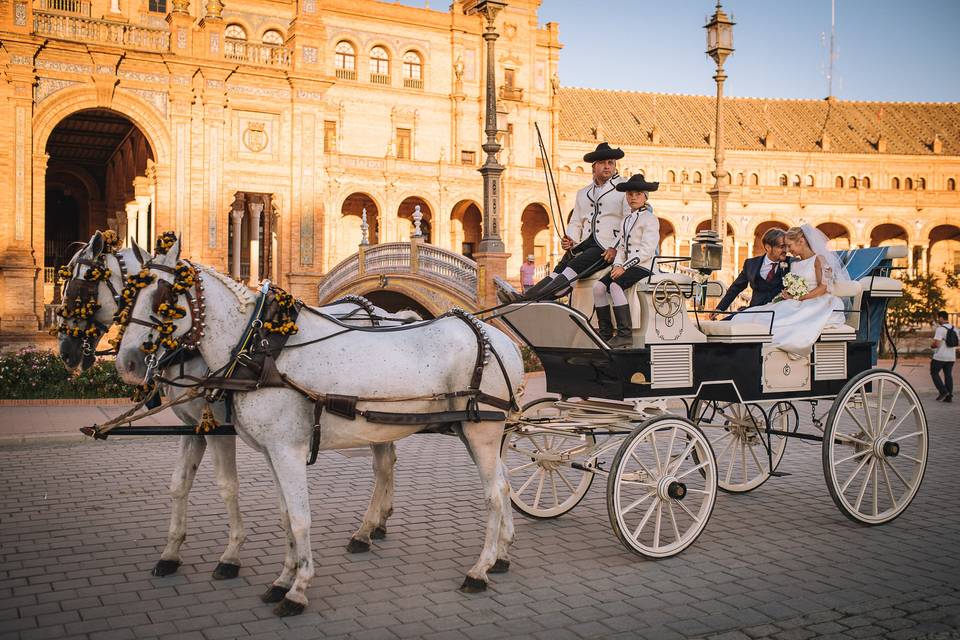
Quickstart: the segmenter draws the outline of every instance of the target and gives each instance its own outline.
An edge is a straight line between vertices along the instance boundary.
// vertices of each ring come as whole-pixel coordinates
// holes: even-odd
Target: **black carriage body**
[[[663,386],[654,377],[651,348],[610,350],[606,349],[578,349],[533,347],[544,367],[548,391],[567,397],[589,397],[620,400],[632,398],[687,397],[735,402],[835,396],[849,379],[861,372],[871,368],[871,342],[846,341],[846,375],[840,378],[817,380],[815,355],[811,356],[809,389],[798,391],[763,391],[763,343],[692,343],[692,384],[673,387]]]

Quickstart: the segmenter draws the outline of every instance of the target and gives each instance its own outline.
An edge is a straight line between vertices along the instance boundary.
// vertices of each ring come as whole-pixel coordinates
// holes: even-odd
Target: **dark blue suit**
[[[783,276],[785,272],[778,263],[774,267],[774,277],[770,282],[759,276],[765,255],[761,255],[744,260],[743,269],[728,289],[726,293],[716,307],[717,311],[725,311],[741,292],[749,285],[752,291],[749,307],[759,306],[771,302],[775,296],[783,290]]]

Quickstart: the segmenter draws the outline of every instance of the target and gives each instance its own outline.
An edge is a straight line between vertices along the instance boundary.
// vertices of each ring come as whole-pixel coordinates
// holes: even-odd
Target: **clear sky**
[[[543,0],[539,22],[558,21],[563,48],[560,59],[561,82],[565,86],[695,94],[714,94],[713,63],[705,54],[705,20],[713,11],[716,0]],[[924,101],[960,101],[960,0],[836,0],[836,53],[832,94],[845,100]],[[736,96],[803,98],[824,98],[827,94],[826,68],[828,59],[831,0],[724,0],[723,7],[734,19],[734,53],[727,62],[726,94]],[[441,0],[430,0],[429,7],[442,10],[449,4]],[[424,7],[424,0],[403,0],[404,4]]]

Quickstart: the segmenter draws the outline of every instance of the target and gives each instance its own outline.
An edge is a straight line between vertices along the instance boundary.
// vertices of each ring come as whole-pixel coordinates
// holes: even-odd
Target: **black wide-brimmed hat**
[[[627,180],[616,185],[616,190],[621,192],[634,191],[652,192],[658,190],[659,186],[659,182],[647,182],[642,174],[634,174]]]
[[[622,149],[616,148],[618,149],[611,148],[607,142],[601,142],[594,151],[585,154],[583,158],[584,162],[591,163],[611,159],[617,160],[623,158],[625,154]]]

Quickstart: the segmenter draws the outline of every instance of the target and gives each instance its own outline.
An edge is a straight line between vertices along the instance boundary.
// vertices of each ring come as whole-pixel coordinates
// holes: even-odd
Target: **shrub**
[[[524,368],[524,373],[544,370],[541,362],[534,351],[529,347],[523,344],[520,348],[523,360]]]
[[[0,399],[100,398],[129,396],[132,389],[121,381],[112,360],[100,360],[84,373],[72,376],[55,353],[28,348],[14,353],[0,355]]]

